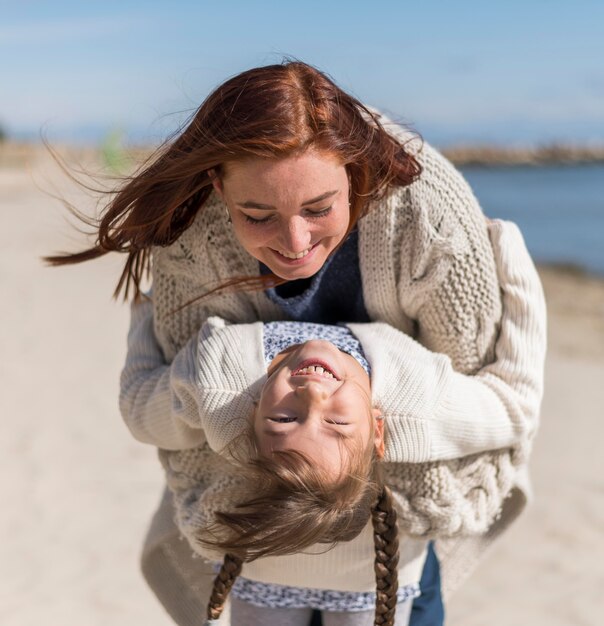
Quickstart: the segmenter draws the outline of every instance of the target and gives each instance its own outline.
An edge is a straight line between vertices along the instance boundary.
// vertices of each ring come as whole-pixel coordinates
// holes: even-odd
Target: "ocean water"
[[[528,248],[536,262],[572,264],[593,273],[604,275],[604,163],[574,166],[515,167],[487,168],[472,167],[461,168],[462,173],[468,181],[487,215],[517,222],[524,235]]]

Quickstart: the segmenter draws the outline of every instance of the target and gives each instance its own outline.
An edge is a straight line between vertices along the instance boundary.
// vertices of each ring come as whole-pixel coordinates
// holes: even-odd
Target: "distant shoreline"
[[[483,144],[460,144],[441,148],[441,152],[454,164],[461,167],[511,167],[520,166],[579,165],[604,163],[604,146],[588,146],[557,144],[529,147],[507,147]],[[46,148],[40,143],[19,142],[7,140],[0,143],[0,167],[17,167],[48,153]],[[92,156],[96,153],[100,154],[103,150],[102,146],[91,146],[87,147],[59,144],[54,146],[58,152],[78,158]],[[154,146],[133,146],[123,149],[123,156],[130,160],[138,160],[150,155]]]
[[[535,265],[540,272],[545,272],[554,273],[561,276],[564,276],[570,280],[588,280],[595,281],[604,285],[604,273],[586,267],[578,263],[562,261],[542,261],[536,260]]]
[[[459,145],[442,149],[442,153],[457,166],[501,167],[502,166],[536,166],[559,165],[576,165],[604,163],[604,146],[575,146],[558,144],[519,148],[512,148],[484,145]]]
[[[47,148],[40,144],[30,144],[11,142],[0,143],[0,188],[6,189],[18,186],[31,178],[30,171],[48,171],[49,176],[57,176],[63,180],[67,179],[67,173],[60,174],[60,165],[52,161],[52,157]],[[77,175],[91,176],[90,182],[94,185],[103,185],[105,181],[109,186],[119,184],[121,173],[111,171],[102,157],[101,148],[61,145],[52,145],[65,166]],[[536,256],[535,261],[540,270],[564,276],[570,281],[596,280],[604,285],[604,267],[600,262],[595,265],[577,260],[540,259]],[[129,167],[133,167],[151,154],[153,148],[141,146],[124,150],[122,156]],[[503,176],[507,167],[516,165],[507,160],[504,166],[500,161],[489,160],[487,165],[481,160],[479,167],[490,168],[501,168]],[[464,166],[470,162],[472,168],[477,162],[468,158],[459,160]],[[604,161],[589,161],[586,165],[597,163],[604,163]],[[546,167],[551,164],[542,162],[538,164]],[[555,161],[550,165],[558,165],[560,161]],[[127,176],[128,169],[123,174]],[[573,165],[582,166],[574,162]]]

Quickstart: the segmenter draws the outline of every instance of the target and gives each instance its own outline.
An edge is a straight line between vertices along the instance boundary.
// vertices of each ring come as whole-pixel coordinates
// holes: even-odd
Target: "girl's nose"
[[[299,253],[308,249],[311,245],[311,234],[305,219],[300,216],[294,216],[285,223],[281,234],[285,251],[293,253]]]
[[[313,381],[309,381],[304,384],[297,387],[295,391],[297,395],[305,399],[310,402],[321,402],[328,397],[328,392],[320,383]]]

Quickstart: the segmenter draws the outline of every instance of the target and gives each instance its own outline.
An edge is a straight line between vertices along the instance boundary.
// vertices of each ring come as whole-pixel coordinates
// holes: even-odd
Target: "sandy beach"
[[[124,360],[129,306],[110,299],[122,265],[118,257],[66,268],[46,269],[39,257],[54,251],[81,248],[82,238],[66,223],[66,211],[48,192],[64,196],[88,212],[94,206],[47,157],[0,160],[0,268],[2,372],[0,458],[0,482],[3,505],[0,520],[0,623],[6,626],[130,626],[136,622],[151,626],[168,626],[172,623],[145,584],[138,568],[138,556],[145,531],[164,484],[154,449],[134,441],[120,418],[117,405],[119,373]],[[602,620],[604,579],[601,556],[604,545],[604,486],[599,437],[604,427],[604,281],[564,269],[541,268],[549,309],[549,346],[542,420],[531,463],[535,502],[492,550],[448,606],[448,625],[461,626],[533,624],[546,626],[595,625]]]

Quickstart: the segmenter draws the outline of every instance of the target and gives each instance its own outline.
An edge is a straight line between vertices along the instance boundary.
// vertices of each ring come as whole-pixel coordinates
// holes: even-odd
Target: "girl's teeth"
[[[294,375],[304,375],[317,374],[322,376],[326,378],[335,378],[333,374],[329,370],[325,370],[322,366],[308,366],[297,371]]]

